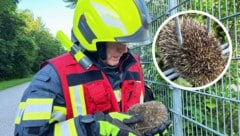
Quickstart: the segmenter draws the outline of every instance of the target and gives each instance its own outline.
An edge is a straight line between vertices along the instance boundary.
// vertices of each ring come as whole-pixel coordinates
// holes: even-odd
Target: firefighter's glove
[[[149,132],[147,132],[143,135],[146,136],[164,136],[168,133],[168,129],[173,126],[172,125],[172,124],[171,120],[168,120],[166,121],[158,127],[154,129]]]
[[[143,117],[139,115],[130,115],[122,113],[114,112],[107,114],[105,114],[101,112],[94,114],[95,120],[99,122],[99,127],[100,135],[107,136],[111,136],[109,135],[116,136],[135,136],[137,135],[135,131],[126,125],[129,124],[136,123],[143,120]]]
[[[139,114],[131,115],[124,113],[114,112],[112,112],[108,114],[111,118],[116,119],[124,123],[125,124],[133,124],[138,122],[143,121],[143,116]]]

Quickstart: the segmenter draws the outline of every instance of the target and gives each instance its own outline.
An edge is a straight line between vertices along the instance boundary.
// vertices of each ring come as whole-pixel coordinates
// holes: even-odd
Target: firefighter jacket
[[[104,112],[121,111],[125,112],[132,105],[143,102],[144,88],[144,82],[140,65],[139,60],[134,57],[130,54],[123,61],[120,65],[121,72],[120,76],[120,80],[113,81],[109,75],[102,69],[98,69],[96,66],[92,66],[89,70],[85,70],[74,60],[70,54],[66,53],[56,58],[49,60],[47,64],[37,73],[29,86],[24,93],[20,103],[15,123],[15,134],[20,136],[25,135],[86,135],[87,131],[86,128],[91,129],[92,135],[98,135],[97,125],[96,123],[92,123],[86,127],[85,128],[86,123],[94,122],[94,120],[91,116],[86,119],[82,115],[94,114],[96,112]],[[117,87],[115,82],[119,82]]]

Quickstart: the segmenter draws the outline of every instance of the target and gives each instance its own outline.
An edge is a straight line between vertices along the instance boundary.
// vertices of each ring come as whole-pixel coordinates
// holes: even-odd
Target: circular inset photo
[[[210,86],[218,81],[224,74],[228,68],[231,60],[232,53],[232,49],[231,40],[229,35],[226,29],[222,23],[217,19],[211,15],[201,11],[189,10],[191,11],[180,12],[170,17],[160,26],[155,35],[152,47],[152,50],[154,63],[158,71],[165,80],[174,86],[181,89],[190,90],[196,90],[205,88]]]

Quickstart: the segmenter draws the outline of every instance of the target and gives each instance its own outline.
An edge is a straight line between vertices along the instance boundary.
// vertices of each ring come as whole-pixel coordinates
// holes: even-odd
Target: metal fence
[[[195,136],[202,135],[200,136],[215,135],[240,136],[240,69],[239,65],[240,61],[240,0],[151,0],[146,2],[152,18],[152,34],[154,35],[156,31],[163,21],[167,19],[174,10],[178,12],[188,10],[198,10],[206,12],[218,18],[224,25],[227,29],[232,40],[233,52],[230,66],[223,78],[215,84],[207,89],[194,91],[182,90],[173,87],[165,82],[157,71],[153,63],[151,48],[152,48],[151,44],[132,48],[132,52],[140,54],[142,66],[145,77],[145,81],[152,89],[157,99],[167,105],[171,113],[170,117],[173,122],[173,127],[169,135],[180,136]]]

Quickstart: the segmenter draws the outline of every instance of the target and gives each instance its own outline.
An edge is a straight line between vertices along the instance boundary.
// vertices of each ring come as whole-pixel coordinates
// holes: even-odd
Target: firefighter
[[[54,135],[58,136],[117,135],[136,135],[135,132],[126,125],[128,123],[134,123],[142,120],[141,115],[132,115],[124,114],[132,105],[141,103],[152,99],[151,91],[145,91],[144,80],[138,56],[131,54],[128,48],[128,43],[137,43],[149,40],[150,22],[150,18],[145,4],[143,0],[79,0],[76,6],[74,16],[71,40],[74,46],[69,52],[47,61],[43,64],[41,69],[36,75],[24,93],[20,102],[18,112],[15,123],[15,136],[21,136],[26,135],[41,136]],[[87,59],[81,59],[77,61],[76,57],[79,52],[83,53]]]

